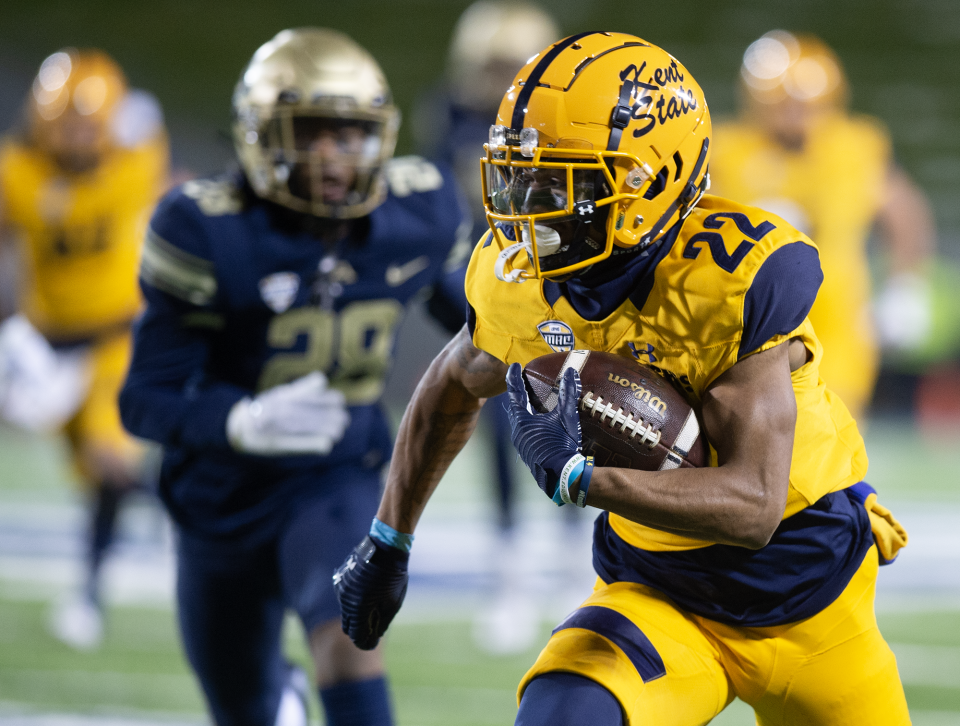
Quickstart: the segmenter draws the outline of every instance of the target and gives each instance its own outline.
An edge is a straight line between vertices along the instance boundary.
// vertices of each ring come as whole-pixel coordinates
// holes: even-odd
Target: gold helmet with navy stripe
[[[649,245],[693,208],[709,184],[708,166],[712,125],[703,92],[686,68],[664,50],[639,38],[622,33],[594,32],[578,34],[557,42],[529,60],[503,98],[481,165],[487,218],[501,251],[495,272],[501,280],[519,282],[530,278],[563,277],[610,257],[615,249]]]
[[[234,115],[233,134],[238,157],[256,194],[300,212],[331,218],[356,218],[368,214],[384,200],[387,191],[382,168],[393,155],[400,118],[383,72],[373,57],[346,35],[330,29],[302,28],[283,30],[256,51],[236,87],[233,98]],[[337,163],[349,165],[357,173],[346,198],[331,203],[316,191],[324,174],[324,159],[303,141],[318,123],[355,125],[365,130],[363,143],[344,149]],[[298,187],[294,182],[300,175],[309,180]]]

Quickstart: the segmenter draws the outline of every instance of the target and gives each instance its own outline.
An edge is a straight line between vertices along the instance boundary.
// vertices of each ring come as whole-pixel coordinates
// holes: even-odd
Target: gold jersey
[[[22,311],[43,334],[54,341],[93,338],[107,330],[128,324],[141,306],[137,280],[141,244],[152,207],[160,194],[167,175],[168,153],[166,138],[162,135],[134,148],[113,150],[93,172],[74,175],[63,173],[44,152],[16,140],[8,139],[0,149],[0,203],[5,221],[18,230],[22,241],[25,270],[20,293]]]
[[[817,241],[825,280],[810,316],[826,351],[820,371],[828,385],[842,395],[851,410],[858,412],[869,402],[876,376],[879,356],[869,311],[871,295],[866,243],[874,219],[881,205],[891,156],[889,136],[875,119],[832,113],[814,127],[803,150],[793,151],[781,147],[758,127],[746,121],[717,125],[710,170],[714,193],[778,213]]]
[[[629,296],[602,320],[584,320],[555,283],[538,279],[514,285],[496,280],[494,269],[500,248],[488,233],[475,248],[466,277],[466,294],[472,307],[473,344],[504,362],[523,364],[551,352],[580,348],[615,353],[654,367],[682,390],[696,407],[710,384],[742,358],[798,337],[810,352],[810,361],[791,375],[798,409],[788,498],[783,518],[793,515],[828,494],[860,482],[868,467],[864,444],[855,423],[843,402],[824,385],[819,373],[823,350],[806,315],[821,280],[816,247],[810,239],[777,215],[713,196],[705,196],[685,221],[668,232],[649,252],[644,275],[637,279]],[[710,542],[653,529],[610,514],[610,525],[629,545],[648,550],[684,550],[708,546]]]

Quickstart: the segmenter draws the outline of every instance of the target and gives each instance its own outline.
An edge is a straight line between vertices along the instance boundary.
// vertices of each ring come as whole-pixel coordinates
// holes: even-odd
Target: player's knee
[[[528,684],[523,694],[515,726],[623,726],[623,715],[619,703],[610,691],[594,681],[582,676],[570,673],[552,672],[538,676]]]
[[[340,620],[332,620],[320,624],[311,629],[309,637],[310,649],[315,668],[317,685],[321,688],[342,682],[366,680],[382,675],[384,670],[381,647],[366,652],[356,647],[342,630]]]

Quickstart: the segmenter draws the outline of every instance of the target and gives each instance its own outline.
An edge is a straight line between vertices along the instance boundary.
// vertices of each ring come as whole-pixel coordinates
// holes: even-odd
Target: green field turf
[[[0,726],[6,713],[108,714],[204,723],[203,704],[196,684],[184,660],[171,609],[111,606],[105,643],[97,653],[76,653],[52,639],[46,628],[50,601],[0,575]],[[513,723],[515,685],[547,637],[551,623],[544,623],[540,643],[528,652],[509,657],[493,657],[476,648],[471,637],[470,612],[444,613],[443,623],[399,622],[389,632],[387,659],[400,726],[457,726]],[[915,725],[928,726],[960,725],[960,611],[920,602],[921,610],[880,610],[880,624],[898,656]],[[868,436],[872,459],[871,480],[897,500],[956,503],[959,498],[950,475],[960,463],[957,447],[937,445],[890,424],[871,426]],[[69,475],[60,446],[0,429],[0,509],[8,502],[62,503],[70,500]],[[714,726],[731,726],[753,724],[752,713],[737,701],[714,721]],[[287,628],[287,650],[291,659],[308,665],[298,626],[292,619]],[[907,452],[922,463],[920,475],[906,458]],[[443,495],[452,499],[467,496],[462,488]]]
[[[0,600],[0,702],[38,711],[114,714],[156,712],[200,722],[203,705],[198,689],[182,657],[171,611],[136,608],[111,608],[109,633],[101,650],[90,654],[75,653],[52,639],[45,630],[46,602]],[[485,655],[472,644],[467,623],[445,623],[434,625],[399,624],[391,630],[386,651],[400,726],[485,726],[489,724],[511,724],[515,713],[514,694],[518,680],[536,655],[536,650],[502,659]],[[910,646],[935,646],[934,651],[960,647],[960,612],[881,614],[881,626],[896,649],[910,650]],[[950,723],[950,711],[960,724],[960,675],[955,656],[951,667],[959,679],[954,687],[906,685],[906,692],[917,724]],[[748,708],[737,702],[713,723],[730,726],[752,722]],[[288,626],[287,649],[291,659],[309,667],[297,628]],[[923,664],[911,663],[905,677],[923,670]]]

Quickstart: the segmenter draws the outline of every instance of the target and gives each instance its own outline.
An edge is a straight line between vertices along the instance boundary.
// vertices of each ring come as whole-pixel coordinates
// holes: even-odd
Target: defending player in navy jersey
[[[137,328],[133,361],[120,403],[124,423],[133,433],[165,445],[160,492],[179,528],[178,587],[179,616],[187,655],[203,687],[218,726],[307,723],[281,655],[280,634],[285,609],[296,610],[308,636],[328,724],[382,725],[392,723],[380,652],[359,651],[339,629],[340,613],[329,575],[368,528],[379,498],[381,469],[390,456],[391,443],[380,399],[391,361],[395,332],[408,302],[432,288],[434,309],[442,310],[447,279],[463,283],[462,264],[454,260],[457,235],[470,228],[448,174],[416,157],[391,159],[400,120],[381,70],[369,54],[344,35],[325,29],[284,30],[255,53],[234,93],[235,141],[243,173],[187,183],[164,198],[152,218],[142,261],[141,282],[148,307]]]

